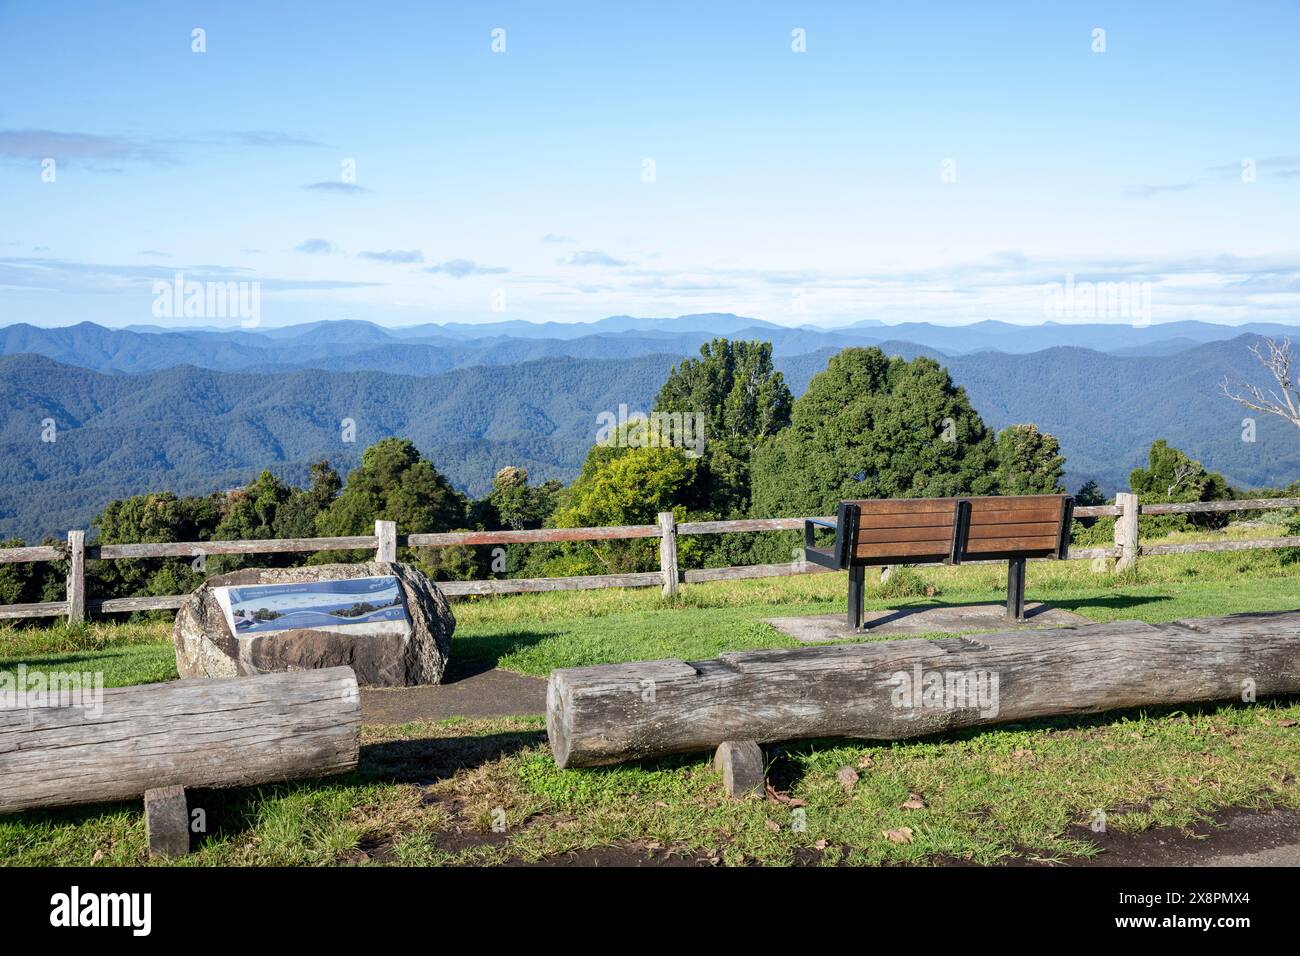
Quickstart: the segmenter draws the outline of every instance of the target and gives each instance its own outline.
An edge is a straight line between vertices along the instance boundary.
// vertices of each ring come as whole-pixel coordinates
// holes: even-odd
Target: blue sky
[[[1300,6],[1296,2],[1092,4],[382,3],[0,3],[0,323],[227,324],[155,317],[153,283],[170,279],[259,282],[264,325],[347,317],[396,324],[436,321],[557,320],[730,311],[784,323],[1043,321],[1045,283],[1080,281],[1150,282],[1152,320],[1295,321],[1300,314],[1300,54]],[[206,53],[191,51],[194,28],[206,31]],[[805,30],[806,53],[792,50],[793,30]],[[1105,29],[1105,52],[1093,52],[1095,28]],[[1242,161],[1254,161],[1255,182],[1243,182]],[[504,30],[505,52],[492,51],[495,29]]]

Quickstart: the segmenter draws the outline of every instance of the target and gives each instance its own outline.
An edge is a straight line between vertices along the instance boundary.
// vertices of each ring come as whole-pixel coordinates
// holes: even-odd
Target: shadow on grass
[[[453,635],[451,662],[448,669],[448,680],[453,681],[476,675],[497,667],[501,659],[514,652],[562,636],[560,631],[539,631],[529,630],[496,635]]]
[[[1057,601],[1047,601],[1051,606],[1066,610],[1075,610],[1086,607],[1093,607],[1113,609],[1125,609],[1153,603],[1162,603],[1176,600],[1175,596],[1113,594],[1086,598],[1068,598]]]
[[[38,656],[17,655],[0,659],[0,671],[8,671],[17,668],[19,664],[25,665],[28,671],[64,670],[83,662],[94,663],[122,659],[139,658],[145,656],[163,656],[159,648],[149,645],[130,645],[100,649],[84,649],[78,650],[46,652]],[[168,644],[166,651],[172,650]]]
[[[458,771],[475,767],[544,743],[546,739],[545,731],[538,730],[501,732],[479,736],[435,737],[386,741],[361,746],[357,776],[366,782],[419,784],[425,786],[450,778]]]
[[[821,738],[800,740],[765,746],[765,755],[769,764],[768,779],[777,790],[788,790],[802,780],[804,763],[801,758],[809,756],[820,750],[843,747],[869,748],[886,746],[905,752],[909,749],[939,743],[953,743],[975,739],[987,733],[1005,732],[1076,731],[1106,726],[1127,720],[1158,719],[1177,715],[1192,719],[1213,716],[1225,706],[1254,707],[1259,705],[1240,705],[1234,700],[1139,707],[1087,715],[1063,715],[975,727],[898,740],[886,740],[867,738]],[[1284,707],[1300,704],[1300,694],[1265,698],[1264,703]]]
[[[1071,610],[1081,607],[1125,608],[1173,600],[1174,596],[1136,595],[1118,594],[1097,596],[1089,598],[1065,598],[1054,600],[1052,594],[1042,595],[1029,594],[1026,598],[1027,603],[1035,603],[1039,606],[1025,609],[1026,619],[1055,610]],[[890,599],[877,599],[877,603],[885,603],[892,606],[878,610],[892,610],[895,615],[887,619],[880,619],[872,623],[878,624],[884,621],[937,608],[952,609],[983,607],[1005,607],[1005,600],[944,601],[940,598]]]

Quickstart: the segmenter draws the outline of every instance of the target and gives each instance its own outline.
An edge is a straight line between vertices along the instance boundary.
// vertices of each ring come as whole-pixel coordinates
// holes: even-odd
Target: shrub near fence
[[[84,530],[71,530],[62,545],[0,549],[0,563],[67,562],[67,597],[63,601],[0,605],[0,619],[65,616],[72,622],[83,620],[87,612],[114,613],[178,608],[188,595],[96,599],[86,594],[85,561],[149,558],[186,558],[215,555],[374,550],[377,560],[395,561],[398,547],[441,547],[648,538],[660,538],[660,569],[656,571],[572,577],[468,580],[440,582],[438,586],[448,596],[502,594],[599,588],[660,586],[665,596],[676,594],[680,584],[827,572],[798,560],[788,563],[679,570],[676,545],[680,536],[753,532],[797,531],[803,529],[805,518],[749,519],[676,523],[672,512],[664,512],[658,524],[583,528],[454,532],[401,535],[393,522],[377,521],[374,535],[320,538],[87,545]],[[1146,546],[1139,542],[1138,515],[1210,512],[1233,512],[1300,507],[1300,497],[1141,505],[1134,494],[1120,493],[1115,504],[1074,508],[1075,518],[1115,516],[1114,541],[1110,547],[1070,547],[1066,560],[1116,559],[1116,571],[1135,567],[1139,556],[1300,547],[1300,536]]]

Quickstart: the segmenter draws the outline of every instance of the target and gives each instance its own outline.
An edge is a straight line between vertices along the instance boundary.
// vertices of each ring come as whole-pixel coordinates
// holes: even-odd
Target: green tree
[[[401,534],[447,531],[465,526],[469,503],[430,462],[422,458],[412,442],[406,439],[385,438],[363,451],[360,465],[349,474],[341,492],[317,518],[317,528],[323,536],[372,534],[375,520],[396,521]]]
[[[1081,486],[1074,496],[1076,506],[1098,506],[1106,504],[1106,499],[1096,481],[1090,479]]]
[[[998,466],[998,491],[1004,495],[1061,494],[1064,490],[1062,483],[1065,459],[1060,453],[1059,443],[1055,436],[1039,431],[1034,424],[1014,424],[999,432],[995,444]]]
[[[996,493],[998,476],[993,436],[971,406],[963,388],[954,386],[946,370],[931,358],[919,357],[910,362],[888,357],[878,348],[849,348],[832,357],[826,369],[813,378],[807,391],[794,403],[791,426],[756,450],[753,471],[753,514],[763,517],[833,513],[839,500],[855,498],[931,497]]]
[[[160,543],[211,540],[221,518],[219,496],[179,497],[170,492],[157,492],[116,500],[108,504],[91,522],[98,543]],[[131,559],[93,562],[87,573],[95,594],[103,596],[157,595],[183,593],[198,586],[206,576],[203,566],[195,567],[190,559]]]
[[[316,535],[316,517],[332,502],[340,487],[338,475],[326,460],[311,465],[311,485],[307,488],[297,488],[282,481],[266,469],[248,486],[228,493],[223,518],[212,536],[219,540],[256,540],[310,537]],[[306,557],[293,553],[279,554],[221,556],[208,563],[210,572],[219,573],[243,566],[291,566],[303,563]]]
[[[1182,451],[1169,445],[1163,438],[1154,442],[1149,450],[1147,467],[1133,469],[1129,477],[1130,489],[1144,502],[1194,502],[1232,499],[1234,490],[1220,473],[1207,471],[1200,462],[1192,459]],[[1153,534],[1183,528],[1189,524],[1199,527],[1221,527],[1227,524],[1229,514],[1221,512],[1189,515],[1151,516],[1142,520]]]
[[[315,519],[319,533],[324,536],[339,536],[373,534],[375,520],[394,520],[401,534],[442,532],[467,529],[469,502],[429,461],[423,459],[413,443],[405,439],[385,438],[363,451],[360,465],[351,471],[341,492]],[[451,554],[452,549],[405,549],[399,558],[416,561],[433,577],[472,577],[474,573],[472,551]],[[337,555],[319,555],[312,558],[312,564],[339,560]],[[364,560],[364,552],[353,552],[352,560]]]
[[[540,528],[555,510],[563,485],[554,479],[539,486],[529,486],[527,469],[508,465],[496,473],[491,492],[478,506],[479,521],[486,528],[520,530]]]
[[[65,586],[58,568],[50,562],[0,563],[0,605],[40,602],[46,600],[63,600]],[[25,542],[21,539],[0,540],[0,549],[25,547]]]
[[[553,526],[563,528],[657,523],[659,512],[672,511],[680,518],[688,513],[683,503],[696,483],[700,460],[688,456],[682,448],[649,446],[639,438],[648,432],[645,422],[631,423],[611,445],[594,445],[589,452],[582,471],[565,495],[564,503],[553,516]],[[617,573],[657,567],[656,541],[649,539],[582,542],[554,548],[544,564],[547,574]],[[695,554],[687,547],[686,558]]]
[[[1075,505],[1081,507],[1090,507],[1104,505],[1107,501],[1096,481],[1090,479],[1082,485],[1074,495]],[[1097,522],[1098,518],[1078,518],[1074,521],[1085,529],[1092,528]]]
[[[263,470],[258,478],[242,489],[237,489],[228,493],[225,513],[215,532],[217,540],[244,540],[267,539],[276,537],[275,528],[276,518],[282,505],[290,499],[294,490],[267,470]]]
[[[689,358],[674,366],[655,399],[654,412],[701,416],[704,424],[704,444],[699,474],[701,495],[697,507],[721,518],[739,517],[748,514],[750,497],[750,466],[753,449],[789,424],[793,399],[781,373],[772,366],[772,343],[718,338],[701,346],[699,359]]]
[[[508,466],[499,470],[494,479],[491,492],[483,499],[473,504],[473,525],[486,529],[529,530],[542,528],[555,512],[564,489],[560,482],[552,480],[537,486],[528,485],[528,471],[522,467]],[[484,574],[511,577],[537,560],[544,561],[555,549],[546,545],[511,544],[480,548],[477,559]]]

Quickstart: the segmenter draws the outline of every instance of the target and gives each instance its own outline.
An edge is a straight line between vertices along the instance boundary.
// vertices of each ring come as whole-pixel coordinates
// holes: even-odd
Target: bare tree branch
[[[1300,427],[1300,389],[1292,376],[1292,363],[1294,358],[1288,337],[1279,341],[1269,338],[1263,338],[1249,347],[1250,351],[1271,375],[1277,387],[1266,390],[1249,383],[1230,383],[1226,376],[1220,383],[1220,389],[1226,397],[1254,411],[1277,415]]]
[[[1197,473],[1200,467],[1198,462],[1185,462],[1178,465],[1173,476],[1173,483],[1168,486],[1166,494],[1166,498],[1172,498],[1174,492],[1178,487],[1182,483]]]

